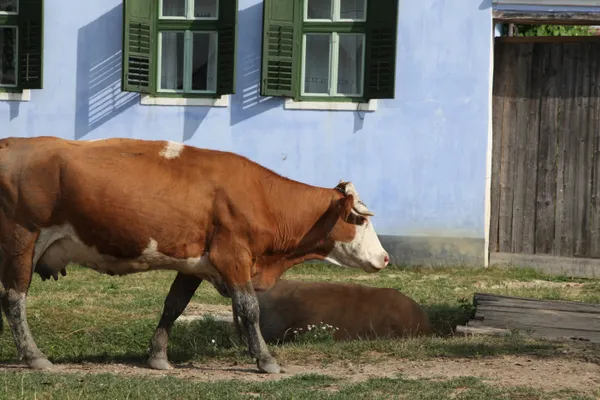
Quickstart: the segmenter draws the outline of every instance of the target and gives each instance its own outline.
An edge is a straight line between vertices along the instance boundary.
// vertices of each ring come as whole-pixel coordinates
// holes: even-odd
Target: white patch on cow
[[[382,245],[371,221],[367,221],[365,224],[356,226],[356,234],[353,240],[349,242],[336,242],[333,249],[327,256],[325,260],[335,265],[344,266],[355,268],[361,268],[368,272],[373,272],[385,268],[389,260],[389,256]]]
[[[34,256],[34,267],[41,263],[53,270],[58,272],[72,262],[95,270],[101,273],[107,273],[122,275],[138,272],[160,269],[174,270],[183,273],[195,275],[216,285],[221,284],[221,277],[209,260],[208,252],[201,256],[182,259],[175,258],[160,252],[158,242],[151,237],[147,246],[139,257],[131,259],[118,258],[110,255],[100,253],[95,246],[90,247],[83,243],[71,225],[66,224],[42,229],[35,245]]]
[[[183,150],[185,146],[184,144],[176,142],[170,141],[168,141],[164,148],[160,151],[160,156],[161,156],[167,159],[173,159],[179,157]]]

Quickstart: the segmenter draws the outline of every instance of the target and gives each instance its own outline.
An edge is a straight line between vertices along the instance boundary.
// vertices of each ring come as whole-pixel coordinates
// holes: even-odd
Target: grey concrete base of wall
[[[484,267],[484,256],[485,242],[483,238],[479,239],[475,238],[440,237],[400,236],[393,236],[381,235],[380,239],[384,247],[389,253],[393,264],[401,266],[426,266],[431,267],[454,266],[469,266]]]
[[[490,253],[490,266],[509,267],[528,267],[549,275],[583,278],[600,278],[600,260],[596,259],[572,257],[564,257],[536,254],[524,254],[494,253]]]

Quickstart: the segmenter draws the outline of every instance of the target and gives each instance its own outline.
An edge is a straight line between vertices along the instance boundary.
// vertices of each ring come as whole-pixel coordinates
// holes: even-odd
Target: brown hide
[[[335,241],[349,241],[354,237],[356,228],[349,217],[354,200],[351,195],[345,196],[337,190],[315,187],[287,179],[237,154],[185,146],[178,158],[168,159],[160,155],[167,143],[163,141],[146,141],[130,139],[112,139],[89,142],[72,141],[49,137],[32,138],[11,138],[0,140],[0,199],[2,231],[1,243],[4,253],[22,253],[38,235],[40,229],[63,224],[71,225],[82,242],[104,254],[127,260],[139,257],[151,239],[156,241],[160,253],[178,259],[201,256],[210,250],[210,260],[227,285],[242,286],[251,278],[256,290],[269,288],[286,269],[307,259],[322,259],[329,253]],[[26,291],[29,278],[26,270],[22,278],[9,280],[9,286],[17,286],[20,291]],[[142,271],[132,270],[103,271],[109,273],[124,274]],[[15,247],[11,238],[16,235],[22,245]]]
[[[260,325],[262,334],[266,341],[275,342],[293,339],[293,331],[302,328],[305,332],[308,325],[328,324],[340,329],[334,334],[334,340],[369,339],[388,337],[406,337],[432,334],[432,329],[427,315],[415,301],[394,289],[371,287],[357,284],[324,282],[307,282],[280,279],[270,290],[258,294],[260,309]]]

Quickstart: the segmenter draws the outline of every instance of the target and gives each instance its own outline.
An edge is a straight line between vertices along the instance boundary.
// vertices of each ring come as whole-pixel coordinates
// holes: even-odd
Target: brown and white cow
[[[371,339],[382,338],[402,338],[433,334],[429,318],[423,309],[411,298],[392,288],[381,288],[351,283],[298,281],[280,279],[271,289],[257,293],[260,309],[260,328],[266,342],[282,342],[295,339],[293,332],[302,329],[306,331],[308,326],[327,324],[337,328],[333,336],[334,340]]]
[[[373,215],[360,200],[352,183],[342,182],[332,189],[315,187],[285,178],[241,156],[232,153],[201,149],[172,142],[113,139],[94,141],[72,141],[49,137],[9,138],[0,140],[0,195],[1,303],[11,328],[19,355],[33,368],[48,368],[53,366],[35,343],[26,319],[26,296],[34,270],[43,277],[64,275],[67,264],[73,262],[107,274],[122,275],[158,269],[179,271],[165,301],[163,313],[150,345],[149,366],[158,369],[170,369],[167,357],[168,337],[174,322],[183,311],[202,280],[211,282],[219,292],[232,298],[233,307],[249,334],[249,350],[262,372],[277,373],[283,371],[267,348],[259,328],[259,307],[255,292],[267,289],[290,267],[309,259],[327,260],[331,263],[376,272],[387,266],[389,259],[368,218]]]

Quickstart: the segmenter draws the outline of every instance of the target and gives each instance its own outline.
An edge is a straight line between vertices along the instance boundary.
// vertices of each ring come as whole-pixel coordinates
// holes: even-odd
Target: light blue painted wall
[[[376,113],[297,111],[283,110],[283,100],[259,98],[260,55],[262,19],[262,3],[257,0],[240,0],[237,92],[228,108],[140,106],[138,95],[120,92],[120,69],[122,8],[119,0],[46,0],[44,90],[33,91],[31,102],[0,102],[0,136],[27,136],[54,135],[66,138],[88,139],[114,137],[179,140],[197,146],[238,152],[286,176],[312,184],[333,187],[340,178],[354,181],[366,204],[378,214],[375,223],[379,233],[387,235],[427,234],[484,238],[485,172],[489,114],[490,37],[493,33],[490,0],[400,0],[396,100],[380,101]]]

